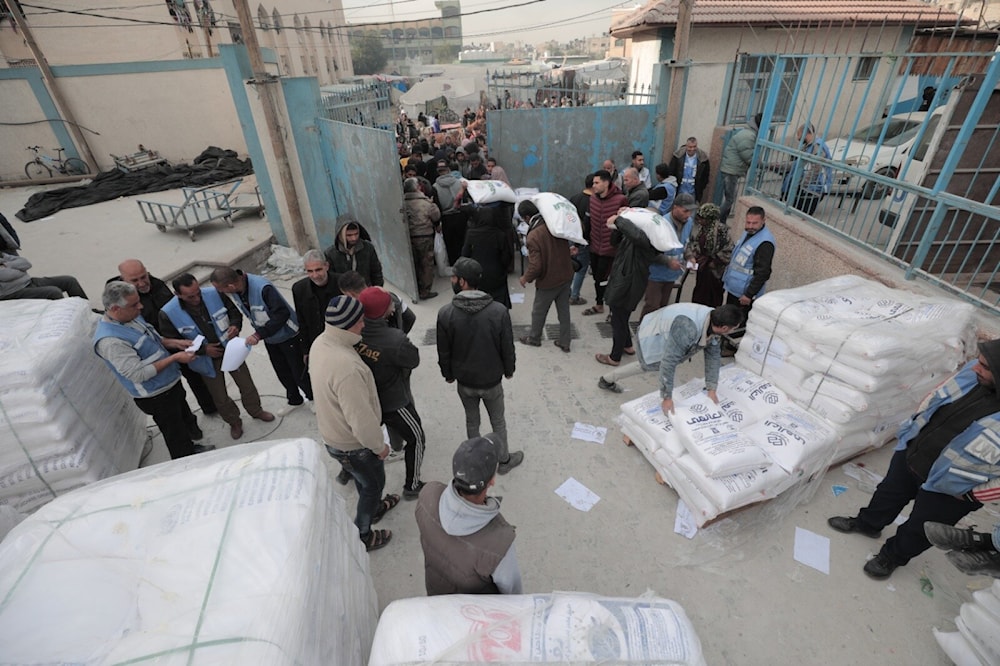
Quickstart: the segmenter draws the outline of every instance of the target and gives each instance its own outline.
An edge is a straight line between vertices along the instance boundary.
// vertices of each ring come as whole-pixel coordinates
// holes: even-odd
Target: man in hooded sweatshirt
[[[940,523],[942,527],[953,526],[962,518],[997,497],[997,481],[1000,476],[1000,408],[994,372],[1000,367],[1000,343],[999,339],[980,343],[978,357],[967,363],[952,377],[924,400],[918,412],[900,426],[897,445],[884,479],[878,486],[869,504],[854,517],[835,516],[828,519],[828,524],[837,531],[858,534],[875,539],[880,537],[882,529],[891,524],[910,501],[914,501],[909,517],[884,544],[876,556],[864,565],[863,570],[870,578],[883,579],[931,546],[928,536],[933,535],[937,546],[966,531],[955,530],[953,534],[932,526],[925,535],[925,523]]]
[[[453,457],[453,481],[447,486],[439,482],[429,482],[421,492],[415,514],[419,530],[425,565],[425,588],[429,596],[447,594],[520,594],[522,590],[521,576],[514,545],[515,529],[500,515],[500,498],[487,495],[498,471],[497,436],[491,432],[484,437],[476,437],[461,443]]]
[[[460,256],[465,239],[467,225],[467,215],[460,205],[465,192],[465,188],[460,179],[454,173],[448,162],[442,160],[437,163],[437,178],[433,184],[434,195],[433,200],[440,210],[442,235],[447,249],[449,263],[453,265]]]
[[[503,378],[512,379],[515,369],[515,353],[511,320],[508,310],[479,288],[483,270],[477,261],[464,257],[455,262],[451,279],[454,296],[453,302],[441,308],[437,318],[436,333],[439,365],[443,376],[448,383],[457,383],[457,391],[465,410],[467,437],[474,438],[480,435],[480,400],[484,403],[490,419],[492,429],[498,436],[499,474],[505,474],[522,462],[525,455],[520,451],[509,452],[504,410]]]
[[[362,236],[367,236],[358,221],[346,215],[339,218],[335,242],[324,251],[332,272],[339,275],[353,270],[361,274],[369,286],[382,286],[384,282],[382,267],[374,245]]]

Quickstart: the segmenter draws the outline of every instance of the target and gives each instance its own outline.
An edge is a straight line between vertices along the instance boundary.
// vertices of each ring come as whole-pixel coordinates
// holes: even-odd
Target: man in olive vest
[[[453,457],[453,481],[447,486],[439,482],[428,482],[421,491],[415,515],[419,529],[425,564],[425,586],[428,596],[447,594],[520,594],[522,590],[521,577],[514,546],[515,530],[500,514],[500,498],[487,496],[488,489],[494,484],[498,465],[498,437],[491,433],[483,437],[475,437],[460,444]]]

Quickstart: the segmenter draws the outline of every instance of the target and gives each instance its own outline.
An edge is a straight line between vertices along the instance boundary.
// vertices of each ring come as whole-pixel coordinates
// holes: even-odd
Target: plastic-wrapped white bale
[[[659,391],[655,391],[622,404],[620,408],[622,414],[628,416],[655,444],[652,450],[662,448],[675,457],[683,454],[685,450],[668,416],[663,413]],[[701,394],[705,383],[701,380],[695,380],[680,387],[674,389],[675,405],[682,405]]]
[[[377,601],[368,568],[368,559],[343,500],[333,489],[325,450],[312,440],[300,439],[242,445],[160,464],[101,481],[56,499],[17,526],[0,545],[0,660],[9,664],[70,663],[243,664],[363,664],[367,660],[377,618]]]
[[[675,464],[670,464],[661,474],[668,485],[674,489],[687,506],[697,525],[701,527],[718,516],[722,512],[717,505],[704,494],[699,485],[685,469]],[[694,476],[702,477],[703,484],[705,475],[699,469]]]
[[[704,474],[699,465],[689,454],[676,459],[675,465],[682,471],[689,482],[694,484],[697,488],[712,504],[716,511],[716,515],[760,501],[773,498],[778,494],[778,489],[787,489],[790,475],[779,467],[774,465],[744,471],[720,477],[709,477]]]
[[[717,391],[720,401],[731,421],[743,427],[759,421],[790,401],[782,390],[771,381],[736,365],[727,365],[720,370],[719,382]]]
[[[766,453],[740,432],[725,415],[720,407],[705,396],[686,405],[676,405],[671,421],[680,436],[681,442],[707,476],[719,477],[768,466],[771,462]]]
[[[462,182],[466,187],[467,192],[476,204],[481,204],[499,202],[516,203],[516,196],[513,190],[505,182],[494,180],[469,180],[463,179]]]
[[[554,593],[534,595],[450,595],[396,600],[384,609],[377,629],[368,666],[396,666],[419,663],[457,664],[486,663],[520,664],[531,663],[674,664],[678,666],[693,666],[705,664],[699,639],[683,608],[674,601],[657,598],[613,598],[577,593]]]
[[[933,627],[933,636],[942,650],[956,666],[991,666],[982,661],[967,640],[958,632],[945,632]]]
[[[627,208],[618,214],[634,223],[638,229],[644,233],[654,248],[662,252],[678,249],[684,246],[677,237],[674,227],[662,216],[651,210],[643,208]]]
[[[582,223],[575,205],[560,194],[549,192],[543,192],[532,196],[531,200],[538,209],[544,220],[545,225],[552,236],[570,241],[579,244],[586,245],[587,241],[583,237]]]
[[[811,474],[826,466],[834,458],[839,437],[834,427],[824,419],[797,406],[789,402],[743,431],[748,438],[765,451],[772,462],[790,474],[804,473]]]
[[[958,666],[988,666],[1000,663],[1000,596],[1000,581],[995,580],[991,589],[973,591],[973,601],[962,603],[958,617],[954,618],[958,632],[942,632],[935,628],[932,633],[939,645],[948,657]]]
[[[0,502],[27,513],[57,496],[82,485],[136,468],[146,441],[146,419],[103,362],[93,352],[92,337],[96,319],[85,300],[74,298],[57,300],[21,300],[0,302],[0,318],[5,323],[0,333]]]

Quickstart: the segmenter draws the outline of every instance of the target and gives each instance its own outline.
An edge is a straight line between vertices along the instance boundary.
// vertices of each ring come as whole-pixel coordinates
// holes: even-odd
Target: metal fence
[[[321,90],[321,97],[324,116],[330,120],[383,129],[391,129],[396,121],[390,95],[390,84],[383,81],[373,81],[368,83],[351,86],[336,86],[336,90]]]
[[[572,71],[551,70],[544,72],[532,72],[495,70],[487,72],[488,99],[490,104],[501,109],[524,108],[541,108],[646,104],[656,104],[657,92],[653,86],[640,85],[629,89],[627,78],[610,78],[587,75]]]
[[[762,123],[746,189],[771,200],[904,268],[908,279],[920,276],[1000,314],[1000,208],[996,207],[1000,180],[1000,95],[996,89],[1000,70],[1000,56],[992,52],[957,51],[895,55],[774,56],[768,69],[768,86],[762,109]]]

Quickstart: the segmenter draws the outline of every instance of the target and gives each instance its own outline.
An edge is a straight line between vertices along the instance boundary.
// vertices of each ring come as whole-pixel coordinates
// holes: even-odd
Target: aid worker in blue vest
[[[745,219],[745,230],[734,247],[731,260],[723,276],[723,282],[727,304],[737,304],[743,309],[745,321],[755,299],[763,295],[772,271],[772,263],[775,252],[776,241],[770,230],[765,225],[765,210],[759,206],[753,206],[748,209]],[[736,349],[727,343],[722,356],[732,356]]]
[[[195,340],[200,334],[204,340],[196,358],[188,365],[202,376],[221,417],[230,427],[231,438],[235,440],[242,438],[243,430],[239,409],[227,393],[225,375],[222,370],[222,362],[227,341],[237,336],[242,325],[242,316],[231,300],[223,297],[212,287],[201,288],[196,278],[191,273],[184,273],[171,282],[176,295],[164,305],[159,314],[160,330],[167,336]],[[266,422],[275,421],[275,415],[262,409],[260,396],[245,362],[229,373],[239,390],[244,408],[253,418]]]
[[[95,330],[94,341],[95,353],[104,360],[133,399],[140,410],[152,417],[162,434],[171,457],[175,459],[216,448],[210,445],[204,446],[193,444],[203,436],[196,419],[187,403],[185,392],[180,383],[180,364],[189,364],[196,358],[194,353],[185,351],[190,344],[190,340],[163,338],[141,316],[142,307],[137,290],[132,284],[113,280],[106,285],[102,298],[105,315]]]
[[[304,403],[302,393],[311,402],[313,398],[311,382],[304,363],[304,352],[301,346],[297,318],[291,307],[273,284],[261,276],[226,267],[214,269],[210,277],[213,287],[220,293],[227,295],[253,327],[255,332],[246,338],[246,344],[253,346],[263,341],[276,375],[286,392],[289,407],[284,413]]]

